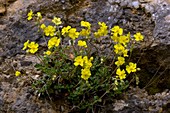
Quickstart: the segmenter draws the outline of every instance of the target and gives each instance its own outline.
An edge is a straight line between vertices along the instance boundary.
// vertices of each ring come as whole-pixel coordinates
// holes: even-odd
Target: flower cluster
[[[30,11],[27,15],[27,20],[31,20],[33,16],[33,11],[31,9]]]
[[[127,52],[128,54],[128,49],[125,48],[122,44],[118,43],[119,44],[115,44],[114,47],[114,52],[118,55],[123,55],[124,57],[128,57]]]
[[[28,21],[32,19],[34,15],[36,16],[37,21],[40,21],[42,18],[42,16],[40,12],[37,12],[36,14],[33,14],[33,11],[31,9],[30,11],[27,15],[27,19]]]
[[[73,40],[74,40],[79,37],[79,34],[81,33],[77,32],[76,28],[71,28],[71,26],[66,26],[68,27],[63,27],[62,32],[61,30],[62,34],[62,35],[67,36],[68,36]]]
[[[86,28],[84,28],[80,31],[80,35],[83,36],[89,36],[91,32],[91,24],[89,22],[85,21],[81,21],[81,26],[84,27]]]
[[[107,31],[108,26],[103,22],[98,22],[98,23],[100,27],[97,32],[94,33],[94,36],[97,38],[104,36],[106,36],[108,33],[108,29]]]
[[[87,48],[87,45],[86,41],[79,40],[78,42],[78,46],[84,47]]]
[[[23,50],[26,50],[27,48],[27,52],[29,52],[33,54],[38,51],[38,47],[39,47],[38,43],[32,42],[31,43],[28,39],[24,44]],[[29,42],[30,42],[30,43],[29,44]]]
[[[48,42],[48,49],[51,49],[53,47],[58,47],[60,42],[60,39],[57,37],[52,37]]]
[[[40,27],[44,32],[45,36],[54,36],[56,31],[56,28],[55,27],[50,25],[46,27],[45,23],[44,25],[43,23]]]
[[[136,63],[134,63],[130,62],[129,65],[126,65],[126,69],[123,69],[121,71],[121,66],[125,64],[125,57],[128,57],[128,44],[129,44],[131,40],[130,33],[126,34],[128,35],[123,35],[123,30],[122,28],[118,26],[114,26],[110,31],[111,33],[111,38],[114,42],[115,43],[114,47],[114,51],[117,56],[117,61],[115,61],[115,65],[117,66],[116,76],[117,75],[120,80],[121,78],[121,80],[126,78],[126,74],[125,70],[126,70],[129,75],[132,72],[136,72],[137,70],[137,68]],[[67,36],[71,38],[73,40],[77,39],[80,36],[86,36],[86,37],[90,36],[91,32],[91,25],[89,22],[85,21],[81,21],[81,26],[84,27],[80,32],[77,32],[77,29],[70,26],[63,27],[61,31],[61,33],[63,36]],[[56,34],[56,27],[54,26],[48,25],[47,27],[45,24],[41,24],[40,28],[42,29],[45,35],[45,36],[49,36],[53,37],[48,41],[48,49],[50,49],[54,47],[58,47],[61,40],[57,37],[55,36]],[[78,56],[75,58],[75,62],[74,65],[77,66],[79,65],[85,69],[82,69],[82,75],[81,77],[86,80],[90,77],[91,74],[90,71],[92,57],[88,60],[87,56],[84,56],[82,59],[82,56]],[[107,36],[109,31],[108,30],[108,26],[103,22],[98,22],[99,26],[99,28],[93,35],[97,38],[104,36]],[[28,41],[24,43],[24,47],[23,49],[24,51],[27,47],[30,49],[26,50],[31,53],[35,53],[38,49],[38,44],[37,44],[34,42],[29,43],[29,39]],[[137,32],[134,36],[135,41],[142,41],[143,39],[143,35],[142,37],[141,33]],[[60,18],[54,17],[52,21],[56,26],[60,25],[62,23]],[[77,45],[81,47],[83,47],[87,48],[87,44],[86,41],[80,40],[79,40]],[[31,9],[30,12],[28,14],[28,20],[31,20],[33,15],[34,15]],[[38,20],[42,18],[40,11],[39,13],[38,11],[36,15],[38,19]],[[52,51],[48,50],[44,53],[47,55],[50,55]],[[88,64],[88,69],[87,67]]]
[[[123,30],[122,28],[118,26],[114,26],[111,30],[111,34],[112,34],[111,38],[116,44],[114,46],[114,52],[118,55],[117,60],[115,63],[115,64],[117,67],[116,74],[118,79],[119,78],[121,80],[125,79],[126,77],[126,70],[129,75],[131,72],[135,72],[137,71],[137,67],[136,65],[138,64],[130,62],[129,65],[126,65],[126,69],[122,69],[121,71],[121,64],[122,66],[125,62],[125,57],[128,57],[128,49],[127,45],[129,44],[131,40],[130,33],[126,34],[128,35],[123,35]],[[139,41],[143,40],[143,36],[139,33],[136,33],[134,36],[135,40],[138,41]]]
[[[123,90],[126,89],[129,84],[125,80],[127,76],[134,73],[140,69],[137,67],[137,63],[133,63],[130,58],[132,53],[133,47],[136,47],[136,43],[143,40],[143,35],[139,32],[133,35],[129,33],[124,33],[123,29],[119,26],[114,26],[110,29],[104,22],[98,22],[99,28],[94,32],[91,24],[87,21],[80,21],[80,26],[81,30],[68,25],[60,29],[62,23],[60,18],[54,17],[51,21],[52,25],[49,25],[42,23],[42,16],[40,12],[34,14],[31,9],[27,16],[27,20],[32,20],[36,21],[36,24],[43,35],[44,41],[47,47],[46,50],[42,56],[37,55],[41,62],[35,66],[38,70],[41,70],[43,74],[37,78],[34,84],[35,88],[39,93],[44,94],[48,93],[48,95],[53,94],[56,90],[60,93],[64,92],[72,103],[82,109],[93,106],[95,103],[100,101],[104,96],[107,97],[119,93]],[[27,40],[24,44],[23,50],[33,54],[37,52],[39,46],[37,43]],[[103,56],[103,44],[100,38],[109,38],[110,47],[114,50],[108,52],[112,52]],[[65,44],[65,38],[69,38],[69,44]],[[15,74],[17,76],[21,75],[20,71],[16,71]],[[114,55],[114,58],[109,56]],[[49,40],[45,39],[48,38]]]
[[[93,56],[92,58],[91,56],[89,60],[87,56],[81,57],[83,56],[78,56],[73,60],[75,61],[74,64],[75,66],[79,66],[79,65],[84,69],[81,69],[81,78],[85,80],[89,80],[87,79],[91,76],[91,72],[90,69],[92,65],[91,61],[93,60]]]

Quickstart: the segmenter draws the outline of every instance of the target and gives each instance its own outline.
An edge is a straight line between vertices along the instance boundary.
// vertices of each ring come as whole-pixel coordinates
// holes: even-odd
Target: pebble
[[[61,0],[61,3],[65,4],[63,3],[67,2],[65,0]]]
[[[126,7],[128,5],[129,1],[127,0],[126,0],[120,3],[121,8],[122,7]]]
[[[139,8],[139,4],[140,5],[139,1],[133,1],[132,4],[133,7],[138,8]]]
[[[114,103],[113,107],[114,105],[114,111],[118,111],[123,109],[123,108],[128,106],[127,102],[126,104],[124,100],[118,100]]]

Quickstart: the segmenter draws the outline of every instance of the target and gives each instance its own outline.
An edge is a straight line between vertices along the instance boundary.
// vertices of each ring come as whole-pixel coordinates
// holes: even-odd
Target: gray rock
[[[126,7],[128,5],[129,1],[130,0],[127,0],[120,3],[121,8],[122,7]]]
[[[146,13],[152,13],[150,14],[154,13],[154,7],[152,5],[148,4],[147,4],[144,6]]]

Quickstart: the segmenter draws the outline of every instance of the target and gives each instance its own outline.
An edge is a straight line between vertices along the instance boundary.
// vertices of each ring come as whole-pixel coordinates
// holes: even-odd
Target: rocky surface
[[[69,107],[64,104],[56,105],[57,107],[52,106],[49,101],[43,101],[38,99],[33,93],[30,87],[32,78],[34,79],[41,74],[35,71],[32,65],[38,61],[37,59],[31,56],[23,56],[24,52],[20,49],[23,47],[23,43],[27,40],[37,41],[39,43],[43,43],[40,33],[36,33],[37,29],[33,22],[28,22],[26,19],[27,13],[31,8],[34,13],[41,11],[45,21],[51,20],[54,16],[61,17],[63,22],[62,26],[71,25],[74,27],[78,27],[81,20],[89,21],[93,25],[97,25],[98,20],[106,22],[110,29],[113,25],[118,25],[125,29],[125,33],[130,32],[133,34],[139,30],[145,37],[145,40],[142,45],[141,50],[134,50],[134,60],[142,59],[139,63],[139,67],[141,67],[140,80],[140,87],[145,87],[150,94],[157,93],[154,95],[150,95],[144,90],[138,88],[132,89],[125,95],[126,99],[117,101],[113,105],[109,105],[105,107],[103,112],[112,112],[125,113],[132,112],[137,113],[150,112],[152,113],[161,112],[165,113],[169,111],[169,103],[170,94],[169,90],[164,89],[170,89],[170,42],[170,1],[168,0],[117,0],[47,0],[49,1],[41,0],[17,0],[14,2],[8,5],[6,16],[0,16],[0,59],[1,63],[0,74],[0,112],[18,113],[29,112],[27,113],[37,112],[48,113],[68,112]],[[16,69],[26,74],[19,78],[14,77],[14,73]],[[4,9],[4,5],[1,7],[2,2],[0,0],[0,13],[5,13],[1,9]],[[105,44],[104,48],[107,48],[107,44]],[[104,54],[111,50],[108,49]],[[95,26],[92,30],[96,30]]]
[[[127,99],[121,100],[116,100],[115,103],[111,104],[113,105],[107,108],[109,108],[108,111],[105,108],[105,111],[110,112],[117,113],[150,113],[168,113],[170,109],[169,108],[167,105],[169,104],[170,92],[169,90],[165,90],[164,92],[155,94],[156,95],[147,95],[149,94],[145,91],[147,90],[136,88],[131,88],[127,93],[125,98]]]
[[[60,112],[64,113],[68,113],[68,106],[66,106],[66,102],[63,100],[59,99],[54,103],[50,101],[49,102],[49,98],[43,99],[39,98],[39,96],[35,94],[32,88],[32,84],[35,79],[42,74],[39,73],[41,72],[36,71],[33,65],[34,65],[40,61],[34,56],[17,55],[15,58],[6,59],[0,69],[1,74],[0,79],[0,113],[60,113]],[[14,73],[16,69],[20,71],[23,74],[19,77],[15,77]]]

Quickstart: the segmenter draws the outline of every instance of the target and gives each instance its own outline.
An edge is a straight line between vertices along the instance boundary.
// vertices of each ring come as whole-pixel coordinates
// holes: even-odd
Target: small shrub
[[[63,27],[60,31],[59,27],[62,23],[60,18],[55,17],[52,21],[55,24],[47,26],[39,21],[42,19],[41,13],[33,14],[31,10],[28,14],[28,20],[34,19],[38,23],[37,25],[41,31],[45,41],[47,45],[47,49],[43,55],[39,55],[39,59],[41,59],[41,63],[36,65],[35,67],[42,72],[43,76],[41,76],[36,80],[34,82],[33,87],[39,94],[44,95],[56,95],[66,97],[72,105],[77,107],[80,109],[91,109],[98,103],[102,103],[104,98],[114,98],[115,95],[120,94],[130,85],[127,79],[126,81],[127,76],[135,76],[137,79],[135,72],[139,70],[136,63],[130,61],[130,57],[135,44],[143,40],[143,36],[139,32],[131,36],[130,33],[126,34],[123,33],[123,29],[118,26],[114,26],[113,28],[109,29],[107,25],[103,22],[98,22],[100,28],[95,32],[91,32],[92,25],[88,22],[82,20],[80,24],[82,28],[79,32],[77,29],[70,26]],[[101,50],[94,44],[98,43],[102,45],[101,41],[105,37],[109,37],[111,41],[110,44],[113,49],[112,53],[108,55],[99,55],[92,51],[94,50],[99,51]],[[28,53],[35,54],[38,50],[39,45],[34,42],[30,42],[29,40],[24,43],[23,51],[25,49]],[[69,40],[68,44],[64,43],[65,38]],[[47,42],[46,37],[51,37]]]

